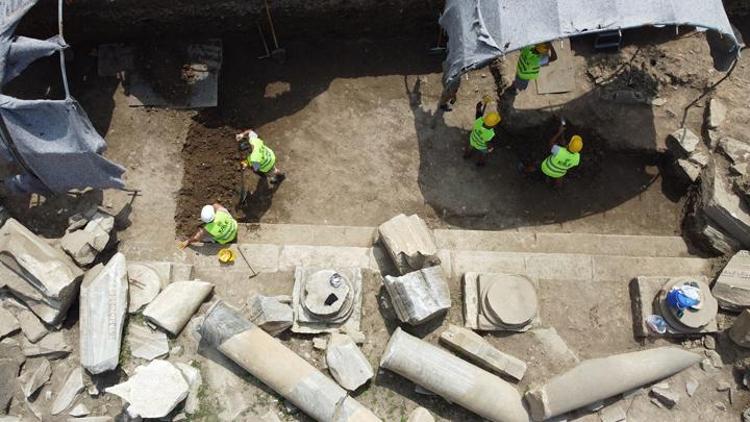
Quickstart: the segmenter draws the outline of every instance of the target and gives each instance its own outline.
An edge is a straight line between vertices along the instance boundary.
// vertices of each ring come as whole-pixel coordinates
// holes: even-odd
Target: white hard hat
[[[206,205],[202,208],[201,213],[201,220],[205,223],[211,223],[214,219],[215,215],[215,211],[213,206],[211,205]]]

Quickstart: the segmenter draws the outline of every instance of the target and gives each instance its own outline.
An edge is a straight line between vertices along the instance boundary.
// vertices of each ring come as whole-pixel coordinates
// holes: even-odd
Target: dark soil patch
[[[200,210],[204,205],[217,202],[225,206],[238,218],[244,218],[244,214],[237,209],[238,193],[242,175],[240,164],[242,157],[234,135],[240,131],[228,126],[224,125],[220,118],[204,113],[197,117],[191,127],[182,151],[182,157],[184,164],[183,182],[177,198],[177,208],[175,218],[178,236],[189,236],[200,226]]]
[[[133,62],[138,65],[138,70],[144,79],[150,82],[152,89],[169,103],[181,104],[191,95],[192,85],[188,84],[185,78],[185,67],[189,60],[186,43],[177,41],[172,42],[140,44],[136,49],[138,58]]]

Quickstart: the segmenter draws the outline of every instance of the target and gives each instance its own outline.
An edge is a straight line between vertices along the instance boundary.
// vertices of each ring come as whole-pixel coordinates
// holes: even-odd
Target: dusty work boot
[[[285,173],[278,173],[276,174],[275,174],[269,178],[269,182],[273,188],[274,187],[277,186],[286,178]]]

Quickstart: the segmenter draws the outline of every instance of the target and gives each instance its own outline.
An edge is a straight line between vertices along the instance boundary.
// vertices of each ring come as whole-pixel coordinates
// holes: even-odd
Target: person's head
[[[577,153],[581,151],[583,146],[583,141],[582,137],[578,135],[573,135],[575,136],[572,136],[568,144],[567,148],[570,152],[575,153]]]
[[[495,126],[501,121],[501,117],[499,113],[497,112],[489,112],[484,118],[484,125],[489,128],[491,128]]]
[[[543,43],[540,43],[535,45],[535,51],[540,54],[548,54],[550,50],[551,45],[547,42]]]
[[[215,211],[213,205],[206,205],[202,208],[201,213],[201,221],[206,224],[210,223],[214,220],[215,216]]]

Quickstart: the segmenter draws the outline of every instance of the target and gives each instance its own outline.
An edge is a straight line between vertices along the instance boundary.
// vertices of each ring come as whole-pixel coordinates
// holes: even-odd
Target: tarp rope
[[[70,94],[67,76],[65,61],[65,55],[64,48],[59,50],[60,63],[61,75],[64,89],[65,93],[65,100],[70,99]],[[58,29],[59,35],[63,44],[67,45],[64,39],[63,28],[63,0],[58,0]]]

